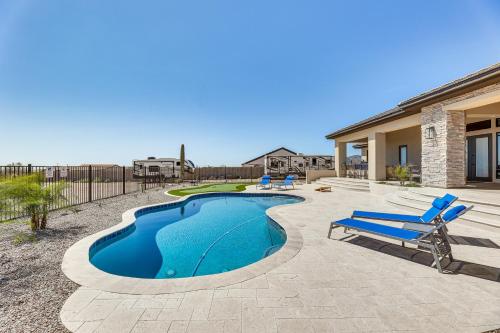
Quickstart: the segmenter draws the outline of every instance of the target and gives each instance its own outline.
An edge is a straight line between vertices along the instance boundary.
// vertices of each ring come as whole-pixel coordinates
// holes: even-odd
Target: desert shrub
[[[50,207],[61,202],[66,200],[63,193],[66,186],[65,182],[54,183],[49,187],[43,185],[43,175],[40,173],[34,173],[34,174],[19,176],[0,181],[0,209],[6,211],[16,206],[25,212],[30,216],[30,223],[32,231],[46,228],[47,224],[47,218]]]
[[[395,175],[396,177],[399,181],[401,186],[404,186],[406,181],[408,181],[410,172],[409,168],[406,166],[397,165],[394,170]]]

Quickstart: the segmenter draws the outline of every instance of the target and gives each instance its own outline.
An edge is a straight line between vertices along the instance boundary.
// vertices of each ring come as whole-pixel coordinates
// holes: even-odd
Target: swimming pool
[[[95,267],[112,274],[130,277],[160,279],[198,276],[226,272],[251,264],[277,252],[286,241],[286,233],[281,227],[267,216],[265,212],[270,207],[301,202],[303,198],[287,195],[232,193],[216,193],[193,196],[181,202],[138,210],[135,214],[136,222],[125,228],[98,240],[91,246],[89,255],[90,261]]]

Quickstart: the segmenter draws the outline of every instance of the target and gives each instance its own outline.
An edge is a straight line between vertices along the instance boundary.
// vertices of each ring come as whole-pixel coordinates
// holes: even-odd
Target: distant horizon
[[[324,135],[394,107],[404,100],[500,61],[500,2],[492,0],[475,0],[408,2],[392,0],[358,3],[341,1],[297,2],[256,0],[250,3],[236,3],[226,0],[216,0],[209,3],[154,1],[139,5],[131,1],[112,3],[74,1],[66,3],[0,0],[0,165],[16,162],[37,165],[78,165],[88,163],[130,165],[133,159],[179,156],[180,144],[185,144],[187,157],[199,166],[238,165],[254,157],[282,146],[307,155],[334,155],[334,145]]]
[[[45,164],[29,163],[18,162],[20,161],[12,162],[8,162],[4,164],[0,164],[0,166],[26,166],[30,165],[35,166],[84,166],[89,164],[92,165],[110,165],[129,166],[133,166],[133,161],[141,159],[135,159],[131,160],[129,164],[112,163],[102,162],[96,163],[92,162],[73,164],[65,163]],[[219,167],[221,166],[234,167],[240,166],[245,162],[235,165],[222,164],[218,165],[200,165],[195,162],[197,161],[192,161],[196,167]],[[161,158],[175,158],[179,159],[180,156],[175,157],[173,156],[150,156],[148,157]],[[362,155],[354,153],[355,154],[348,155],[347,158],[358,157]],[[329,155],[327,154],[316,154],[319,155]],[[191,160],[190,158],[186,157],[186,159]],[[143,159],[143,160],[147,160],[147,157]],[[310,155],[315,155],[314,153]]]

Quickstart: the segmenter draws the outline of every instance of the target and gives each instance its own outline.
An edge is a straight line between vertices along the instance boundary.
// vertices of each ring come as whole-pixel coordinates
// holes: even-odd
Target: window
[[[154,173],[152,172],[156,173],[159,172],[159,167],[157,166],[149,166],[148,169],[148,171]]]
[[[176,166],[180,166],[180,161],[177,161],[176,164]]]
[[[298,166],[300,168],[304,167],[303,166],[303,163],[299,163]]]
[[[467,124],[466,127],[466,132],[475,131],[480,130],[487,129],[491,128],[491,120],[489,119],[487,120],[485,120]],[[498,118],[497,121],[498,123]]]
[[[315,166],[317,165],[317,159],[316,158],[312,158],[312,165]]]
[[[399,164],[403,166],[406,166],[407,164],[407,145],[402,145],[400,146],[399,147]]]
[[[500,118],[496,118],[496,127],[500,127]]]

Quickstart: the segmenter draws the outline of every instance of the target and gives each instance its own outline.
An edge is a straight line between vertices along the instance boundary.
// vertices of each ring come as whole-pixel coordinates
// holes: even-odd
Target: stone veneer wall
[[[446,187],[444,188],[464,186],[466,181],[465,130],[465,111],[447,111],[442,109],[447,105],[485,94],[496,90],[500,90],[500,84],[495,84],[422,108],[421,119],[422,155],[422,184],[427,186]],[[431,126],[435,126],[436,134],[435,139],[426,139],[426,129]]]

